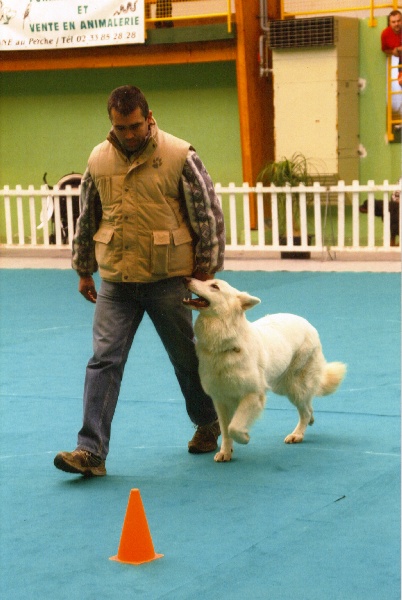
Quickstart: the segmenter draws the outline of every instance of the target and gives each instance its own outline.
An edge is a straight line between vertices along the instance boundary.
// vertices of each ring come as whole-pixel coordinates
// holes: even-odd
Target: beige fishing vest
[[[96,258],[102,279],[115,282],[150,282],[169,277],[191,275],[194,269],[194,248],[192,236],[178,196],[179,183],[190,145],[186,142],[157,129],[155,124],[153,135],[143,153],[132,162],[115,148],[108,140],[94,148],[90,156],[88,166],[101,199],[103,214],[100,226],[94,237]]]

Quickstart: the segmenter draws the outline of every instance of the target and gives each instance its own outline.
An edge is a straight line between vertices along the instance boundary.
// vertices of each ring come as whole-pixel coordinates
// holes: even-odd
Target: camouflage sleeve
[[[225,245],[225,230],[222,210],[211,179],[205,167],[195,151],[190,149],[182,172],[182,185],[190,226],[195,236],[195,265],[197,269],[208,274],[212,274],[223,269]]]
[[[102,215],[102,209],[99,195],[88,169],[84,173],[81,183],[80,206],[80,215],[77,221],[76,230],[73,240],[72,247],[72,268],[80,274],[87,275],[91,275],[99,269],[95,257],[95,244],[93,237],[98,229]]]

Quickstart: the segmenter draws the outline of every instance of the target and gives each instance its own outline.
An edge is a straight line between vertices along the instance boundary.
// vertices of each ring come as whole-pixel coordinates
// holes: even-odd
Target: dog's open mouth
[[[193,298],[184,298],[183,300],[183,304],[193,307],[196,309],[207,308],[210,304],[208,300],[200,296],[196,296]]]

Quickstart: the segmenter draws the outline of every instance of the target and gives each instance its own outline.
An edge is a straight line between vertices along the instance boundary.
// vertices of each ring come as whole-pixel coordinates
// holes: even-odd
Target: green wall
[[[90,152],[95,145],[104,140],[110,127],[106,107],[108,95],[113,88],[126,84],[136,85],[144,91],[159,126],[173,134],[188,140],[195,147],[215,182],[226,184],[231,181],[242,183],[242,172],[235,63],[229,62],[150,67],[0,73],[0,185],[41,185],[44,172],[48,172],[48,182],[53,185],[62,176],[73,171],[83,172]]]
[[[401,143],[389,143],[386,138],[386,56],[382,53],[380,38],[382,30],[387,26],[387,17],[379,17],[377,27],[369,27],[367,19],[360,20],[360,77],[366,80],[366,88],[360,92],[360,140],[368,155],[360,160],[360,182],[365,183],[371,179],[379,183],[387,179],[394,184],[401,176]]]
[[[48,172],[48,182],[52,184],[65,174],[74,171],[84,172],[90,149],[105,138],[109,128],[106,106],[107,98],[112,88],[129,83],[140,86],[145,93],[159,125],[168,131],[191,142],[197,150],[215,182],[242,184],[242,172],[235,62],[222,62],[168,66],[55,71],[0,73],[0,185],[41,185],[43,172]],[[370,28],[367,20],[360,20],[360,77],[366,80],[366,88],[360,93],[360,140],[368,155],[360,160],[360,180],[363,184],[370,179],[380,182],[386,179],[395,182],[401,175],[401,144],[386,142],[386,80],[385,57],[380,49],[380,34],[386,23],[386,17],[378,18],[378,27]]]

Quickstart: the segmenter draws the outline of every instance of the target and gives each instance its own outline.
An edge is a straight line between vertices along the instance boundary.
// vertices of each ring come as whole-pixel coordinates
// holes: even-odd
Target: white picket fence
[[[302,185],[295,187],[265,187],[260,183],[253,187],[244,184],[240,188],[231,183],[226,188],[217,183],[215,187],[223,207],[228,204],[229,217],[226,221],[228,233],[228,250],[244,250],[255,252],[263,250],[300,252],[347,251],[361,251],[369,253],[375,251],[400,252],[399,247],[391,247],[391,233],[389,203],[394,193],[401,191],[401,184],[390,184],[387,180],[377,186],[373,180],[364,185],[355,180],[351,185],[346,185],[344,181],[339,181],[337,185],[327,186],[315,182],[311,187]],[[301,238],[296,245],[293,236],[293,214],[292,205],[296,194],[299,205]],[[286,233],[280,236],[279,220],[279,194],[287,196],[285,203]],[[383,201],[383,219],[380,223],[375,215],[375,200]],[[250,200],[255,206],[255,232],[251,225]],[[268,228],[264,198],[269,200],[270,211]],[[358,208],[367,199],[367,214],[362,214]],[[399,232],[402,216],[399,210]],[[239,228],[239,216],[242,224]],[[347,229],[351,230],[347,236]]]
[[[260,183],[253,187],[246,184],[238,186],[232,183],[224,187],[218,182],[215,187],[225,215],[227,235],[227,251],[240,251],[254,256],[256,252],[313,252],[336,251],[383,252],[400,253],[400,248],[391,246],[389,203],[394,192],[402,190],[400,184],[391,184],[386,181],[378,185],[371,181],[364,185],[355,180],[350,186],[340,180],[336,186],[328,186],[316,183],[310,187],[301,185],[295,188],[287,187],[264,186]],[[6,185],[0,191],[0,246],[4,248],[67,248],[71,245],[75,222],[74,214],[78,206],[79,188],[49,189],[43,185],[39,190],[30,185],[25,189],[18,185],[13,189]],[[293,236],[293,217],[292,204],[296,195],[300,210],[300,239],[295,243]],[[279,193],[286,196],[286,232],[284,237],[280,235]],[[375,200],[383,200],[383,217],[382,221],[375,216]],[[358,208],[367,199],[367,214],[362,214]],[[401,227],[401,211],[399,211],[399,232]]]
[[[40,246],[65,248],[62,237],[66,237],[67,244],[71,246],[74,231],[73,202],[78,202],[79,188],[67,187],[59,190],[57,186],[50,190],[47,185],[42,185],[40,189],[36,189],[31,185],[25,190],[19,184],[13,190],[6,185],[0,192],[0,197],[3,196],[2,208],[0,214],[0,225],[5,227],[5,243],[3,239],[3,231],[1,237],[1,246],[12,247],[36,247]],[[66,219],[62,219],[61,212],[61,201],[59,197],[63,197],[66,215]]]

